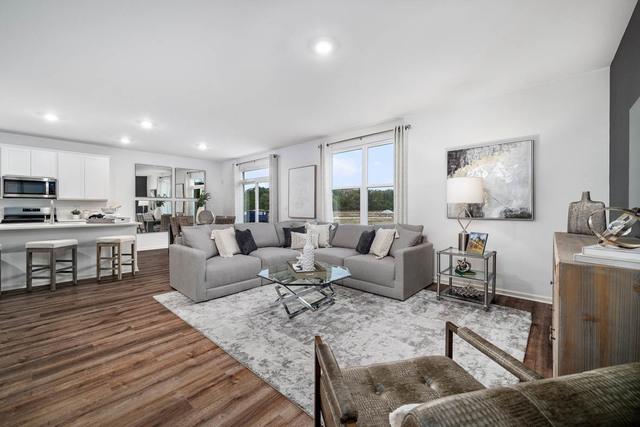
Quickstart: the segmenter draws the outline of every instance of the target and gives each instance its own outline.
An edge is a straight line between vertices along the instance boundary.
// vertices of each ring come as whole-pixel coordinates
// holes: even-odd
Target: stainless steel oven
[[[2,176],[2,188],[3,198],[23,198],[46,199],[57,199],[57,182],[56,178],[44,177]]]

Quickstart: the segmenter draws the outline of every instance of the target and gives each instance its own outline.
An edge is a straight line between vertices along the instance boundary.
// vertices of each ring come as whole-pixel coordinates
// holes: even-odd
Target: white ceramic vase
[[[303,271],[314,271],[314,251],[313,238],[312,233],[308,232],[306,236],[306,241],[302,254],[300,261],[301,261],[301,266]]]

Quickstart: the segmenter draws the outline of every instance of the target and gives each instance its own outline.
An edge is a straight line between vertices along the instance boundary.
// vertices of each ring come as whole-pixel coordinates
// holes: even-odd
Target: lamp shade
[[[459,203],[463,203],[467,204],[472,203],[484,203],[483,179],[480,177],[456,177],[447,179],[447,203],[452,204]]]

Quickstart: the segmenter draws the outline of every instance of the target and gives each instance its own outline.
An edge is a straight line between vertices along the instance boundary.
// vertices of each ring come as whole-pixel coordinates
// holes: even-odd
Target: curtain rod
[[[270,155],[263,157],[255,159],[242,162],[236,163],[235,164],[236,167],[244,164],[253,163],[263,160],[268,159],[272,157],[276,158],[279,155],[275,154],[270,154]]]
[[[360,139],[371,136],[373,136],[385,133],[392,131],[396,128],[391,128],[393,129],[389,129],[371,133],[363,135],[350,138],[343,139],[338,141],[335,141],[330,143],[326,143],[326,147],[336,144],[348,141]],[[411,126],[412,125],[408,124],[404,126],[404,129],[407,130],[411,129]]]

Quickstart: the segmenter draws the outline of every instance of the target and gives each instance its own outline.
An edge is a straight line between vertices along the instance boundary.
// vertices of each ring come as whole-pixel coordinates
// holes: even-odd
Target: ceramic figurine
[[[605,203],[591,200],[589,191],[583,191],[581,201],[573,202],[569,203],[567,233],[593,235],[587,222],[589,217],[596,211],[605,208]],[[604,211],[595,213],[592,217],[592,222],[593,226],[596,231],[603,232],[606,228],[606,215]]]

